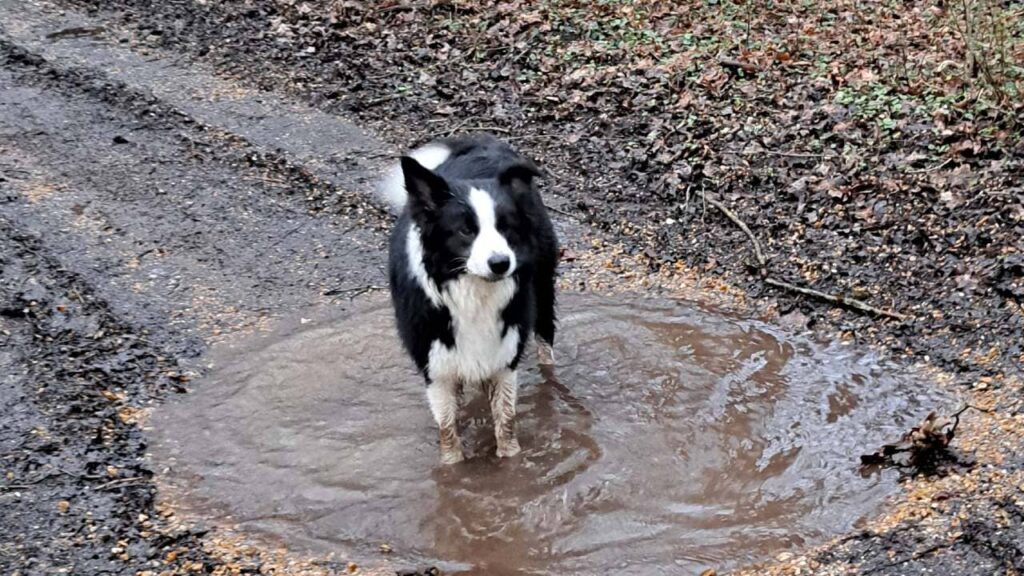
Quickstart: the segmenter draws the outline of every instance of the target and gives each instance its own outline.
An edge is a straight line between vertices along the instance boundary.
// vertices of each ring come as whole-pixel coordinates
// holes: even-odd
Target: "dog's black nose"
[[[501,254],[493,254],[488,260],[488,265],[491,271],[495,274],[504,274],[509,270],[510,264],[510,259],[507,255]]]

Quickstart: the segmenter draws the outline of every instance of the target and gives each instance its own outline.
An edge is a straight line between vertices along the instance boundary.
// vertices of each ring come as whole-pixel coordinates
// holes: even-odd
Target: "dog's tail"
[[[399,164],[392,165],[378,186],[378,193],[382,200],[386,202],[393,212],[397,214],[403,211],[407,201],[407,194],[403,172]],[[452,155],[452,149],[443,142],[432,142],[414,150],[407,154],[427,169],[434,170],[447,160]]]

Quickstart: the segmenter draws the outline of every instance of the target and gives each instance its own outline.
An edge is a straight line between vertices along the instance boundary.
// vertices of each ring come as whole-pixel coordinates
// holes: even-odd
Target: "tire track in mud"
[[[0,398],[7,409],[0,423],[0,462],[4,475],[0,489],[0,543],[0,571],[6,574],[79,574],[134,573],[136,568],[178,546],[198,551],[197,535],[188,531],[162,535],[154,523],[160,520],[154,509],[155,487],[143,458],[146,444],[137,423],[152,400],[181,387],[179,366],[135,329],[121,322],[103,300],[92,293],[89,283],[51,258],[39,238],[18,229],[5,212],[0,215],[0,337],[2,341]],[[202,561],[196,552],[189,557]]]
[[[210,308],[204,323],[217,329],[216,308],[231,308],[224,302],[249,303],[250,312],[267,311],[286,303],[293,308],[317,300],[317,296],[341,284],[379,284],[384,280],[380,267],[383,235],[373,229],[382,219],[336,214],[327,218],[308,213],[304,204],[287,193],[304,183],[290,173],[250,167],[222,143],[182,129],[147,110],[133,116],[74,93],[67,84],[48,81],[36,83],[32,73],[19,75],[4,73],[1,103],[7,112],[0,120],[0,132],[6,136],[0,155],[6,172],[10,173],[8,188],[27,201],[10,203],[8,208],[45,234],[52,251],[69,255],[67,266],[95,274],[98,286],[113,283],[109,300],[121,303],[127,294],[138,294],[137,301],[121,307],[138,314],[143,325]]]
[[[43,69],[50,78],[103,99],[109,103],[170,122],[192,126],[214,133],[251,154],[257,153],[290,170],[303,174],[308,184],[328,186],[347,203],[372,212],[367,195],[352,193],[368,191],[383,159],[394,155],[395,151],[346,120],[264,92],[258,92],[218,78],[194,66],[180,67],[168,56],[144,56],[117,45],[116,39],[105,37],[105,26],[77,14],[60,10],[48,4],[9,0],[7,10],[0,10],[0,47],[20,60]]]

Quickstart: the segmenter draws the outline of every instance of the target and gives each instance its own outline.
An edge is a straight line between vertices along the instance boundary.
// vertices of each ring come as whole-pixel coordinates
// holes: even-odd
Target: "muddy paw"
[[[455,464],[464,461],[465,457],[461,449],[455,449],[451,450],[443,450],[441,454],[441,460],[442,464],[447,465]]]
[[[517,439],[512,439],[499,445],[496,453],[499,458],[506,458],[516,456],[521,450]]]

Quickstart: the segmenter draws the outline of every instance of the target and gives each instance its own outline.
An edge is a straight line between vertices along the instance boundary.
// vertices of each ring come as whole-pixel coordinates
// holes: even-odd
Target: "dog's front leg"
[[[553,347],[551,344],[538,337],[536,340],[538,359],[540,366],[545,367],[554,367],[555,362]]]
[[[494,423],[498,457],[513,457],[521,451],[516,434],[516,408],[518,392],[517,373],[513,370],[503,370],[493,380],[487,388]]]
[[[439,439],[441,455],[442,464],[454,464],[464,460],[464,454],[458,432],[459,399],[461,384],[457,379],[439,379],[430,383],[427,388],[427,397],[432,412],[439,429]]]

